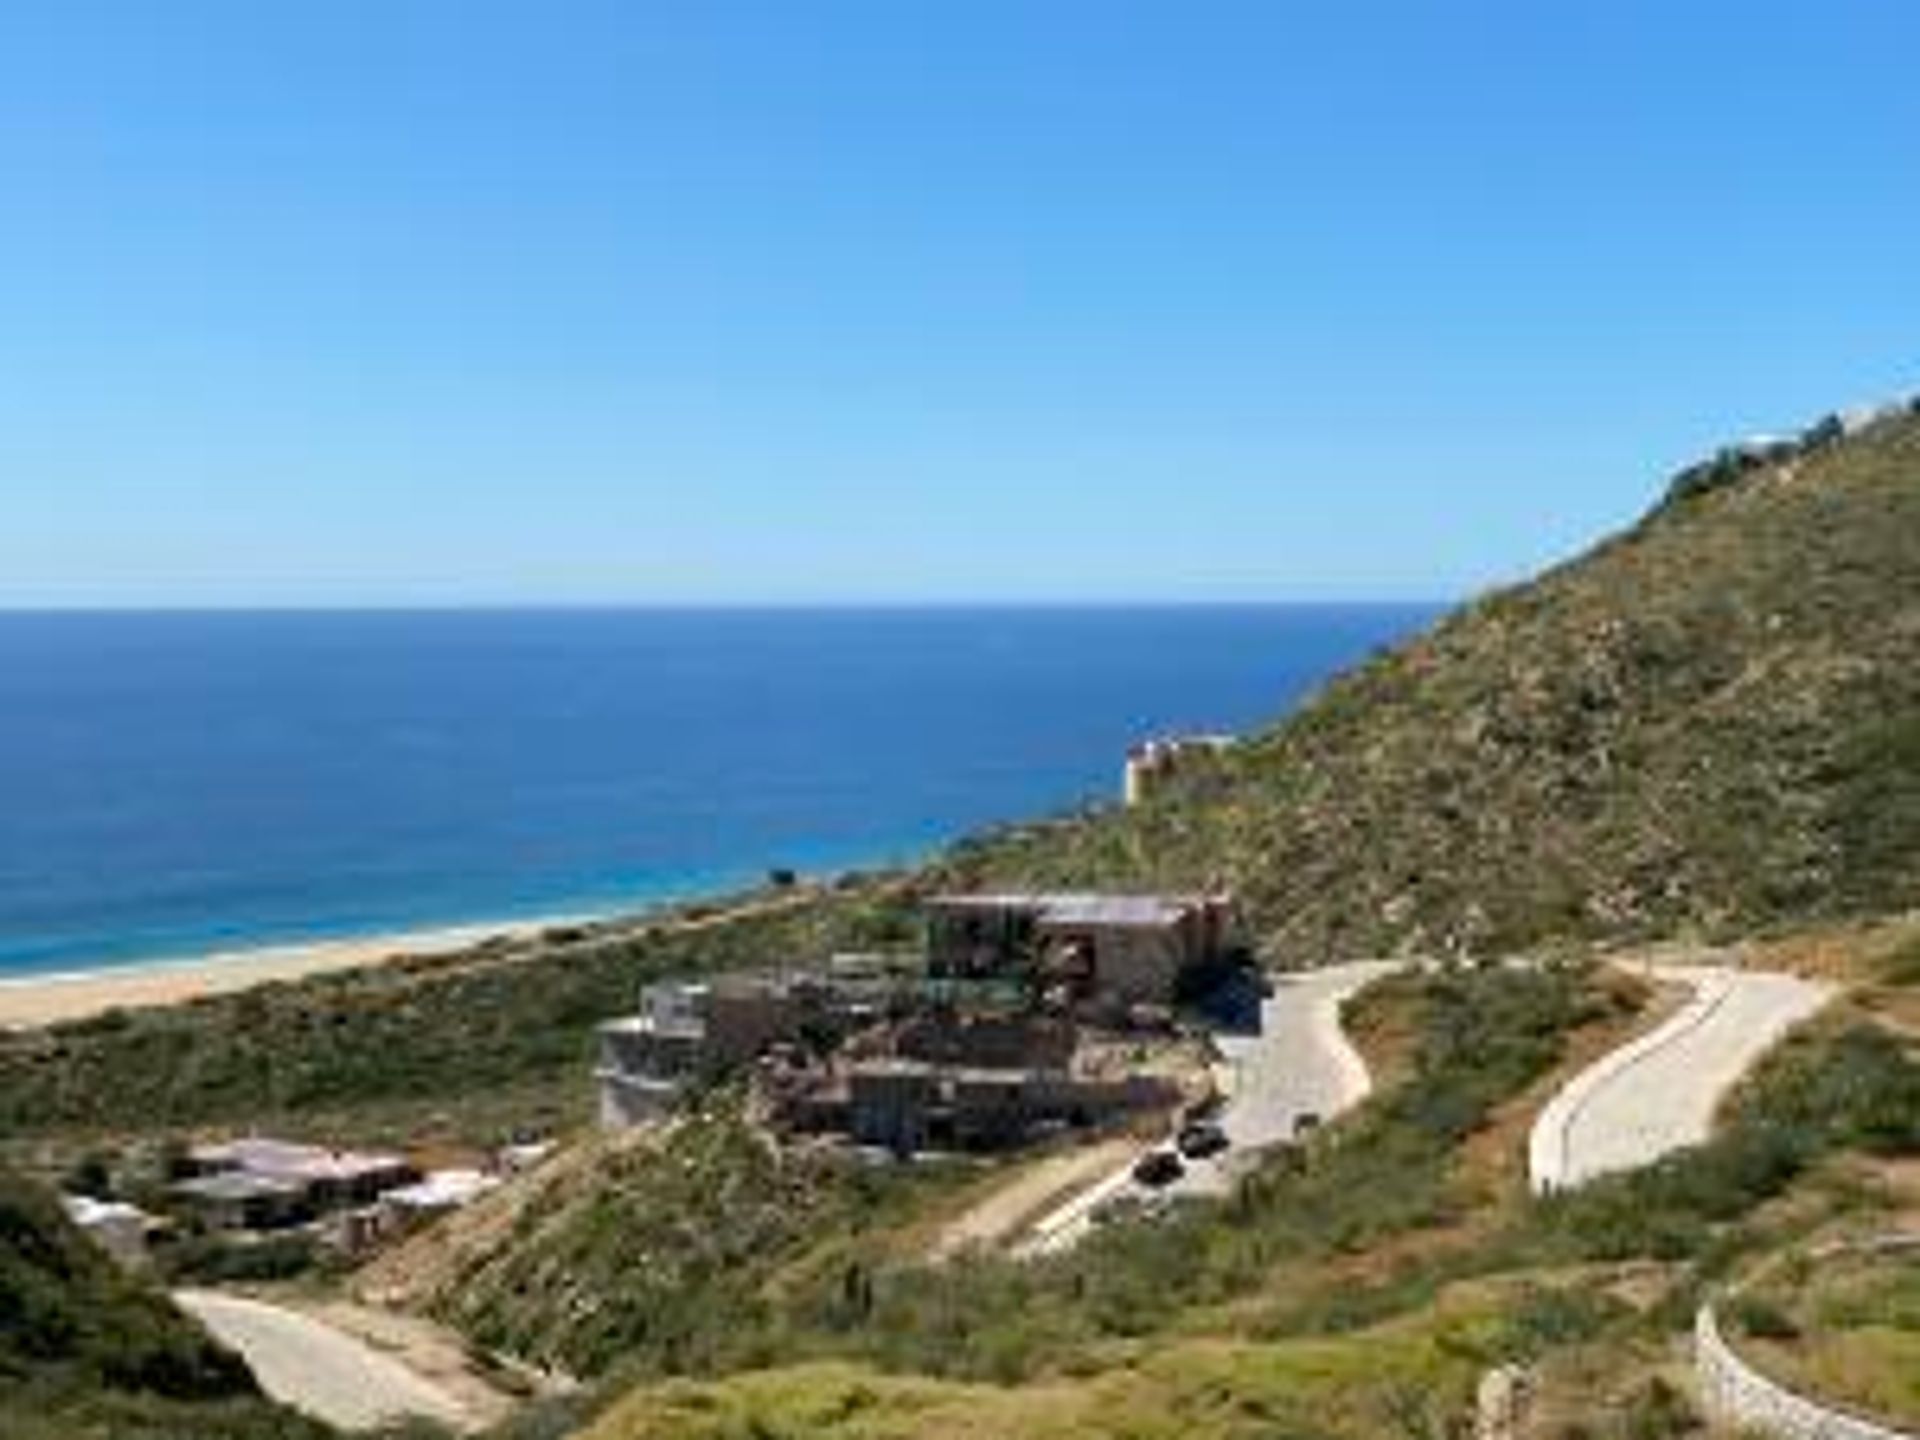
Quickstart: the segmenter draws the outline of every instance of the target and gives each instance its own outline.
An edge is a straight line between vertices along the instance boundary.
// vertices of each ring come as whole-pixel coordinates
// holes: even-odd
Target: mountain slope
[[[1401,950],[1489,952],[1558,938],[1619,939],[1692,931],[1733,933],[1775,923],[1906,909],[1920,902],[1920,416],[1907,409],[1842,438],[1831,421],[1762,460],[1691,471],[1640,526],[1535,581],[1467,606],[1421,638],[1336,681],[1292,717],[1134,811],[1046,826],[963,849],[942,877],[946,882],[1232,886],[1258,932],[1281,959],[1295,963]]]
[[[1296,713],[1137,810],[1023,827],[959,846],[924,872],[757,900],[733,912],[600,927],[586,940],[439,957],[0,1038],[0,1138],[178,1125],[318,1123],[330,1139],[416,1136],[425,1122],[485,1140],[534,1116],[547,1125],[585,1110],[592,1022],[623,1007],[639,980],[901,942],[913,934],[912,891],[994,883],[1233,887],[1274,960],[1291,965],[1404,950],[1490,952],[1545,943],[1742,932],[1920,907],[1920,415],[1908,412],[1841,439],[1823,425],[1813,445],[1688,472],[1644,523],[1540,579],[1467,606],[1420,638],[1334,682]]]
[[[0,1436],[6,1440],[83,1435],[147,1440],[322,1436],[326,1433],[264,1401],[242,1361],[214,1344],[157,1290],[123,1274],[66,1219],[51,1195],[0,1171]]]

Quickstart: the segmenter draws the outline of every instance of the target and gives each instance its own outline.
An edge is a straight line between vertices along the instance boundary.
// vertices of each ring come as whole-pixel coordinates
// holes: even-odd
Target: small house
[[[938,897],[928,902],[930,975],[937,979],[978,980],[1019,976],[1036,996],[1066,1005],[1120,1013],[1137,1006],[1171,1006],[1185,977],[1224,956],[1229,940],[1231,903],[1216,896],[1113,895],[1090,893],[1012,893]]]
[[[149,1259],[149,1238],[160,1222],[153,1216],[131,1204],[100,1200],[85,1196],[63,1196],[64,1209],[76,1226],[125,1268],[139,1268]]]
[[[170,1191],[181,1204],[195,1213],[209,1228],[219,1230],[270,1230],[296,1226],[313,1218],[314,1211],[305,1188],[290,1181],[234,1170],[197,1176],[177,1182]]]

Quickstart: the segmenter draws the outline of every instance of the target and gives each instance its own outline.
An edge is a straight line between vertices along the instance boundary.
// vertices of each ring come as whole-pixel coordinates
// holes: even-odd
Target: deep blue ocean
[[[618,909],[757,880],[773,865],[812,871],[913,859],[968,830],[1116,795],[1125,747],[1156,731],[1242,729],[1274,718],[1325,676],[1427,621],[1431,607],[1370,606],[820,611],[491,611],[420,613],[0,613],[0,974],[61,970],[471,921]]]

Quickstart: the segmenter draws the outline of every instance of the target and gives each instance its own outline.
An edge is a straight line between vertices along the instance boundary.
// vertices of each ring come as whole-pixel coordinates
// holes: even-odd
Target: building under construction
[[[1054,1129],[1100,1125],[1123,1113],[1178,1103],[1177,1086],[1113,1061],[1099,1034],[1167,1032],[1183,990],[1230,954],[1230,906],[1220,897],[1015,893],[941,896],[925,902],[926,947],[920,956],[838,956],[822,969],[733,975],[645,987],[638,1013],[600,1027],[600,1107],[604,1125],[619,1128],[659,1118],[695,1086],[750,1072],[769,1119],[790,1132],[833,1134],[905,1154],[922,1149],[989,1149],[1017,1145]]]

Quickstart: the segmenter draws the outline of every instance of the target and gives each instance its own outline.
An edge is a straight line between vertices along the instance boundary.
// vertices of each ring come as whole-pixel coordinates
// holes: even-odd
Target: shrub
[[[1778,1306],[1757,1295],[1739,1294],[1726,1301],[1721,1308],[1725,1317],[1740,1333],[1755,1339],[1785,1341],[1796,1339],[1800,1333],[1799,1326]]]

